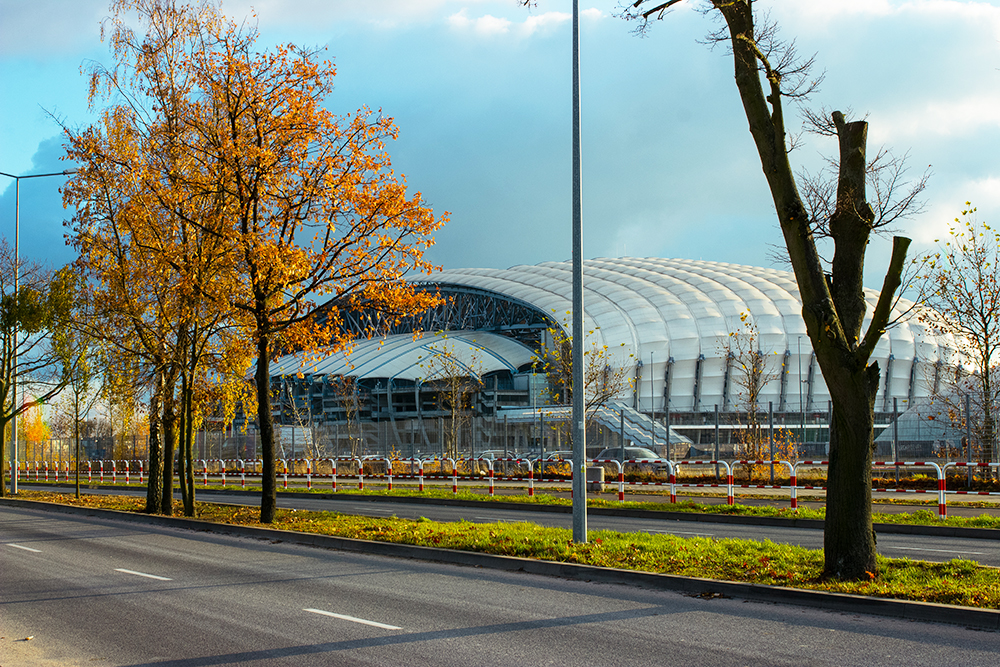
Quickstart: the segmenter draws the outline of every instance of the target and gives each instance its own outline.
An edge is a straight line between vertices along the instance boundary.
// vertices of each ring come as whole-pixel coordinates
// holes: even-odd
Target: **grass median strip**
[[[961,559],[940,563],[879,557],[880,573],[867,581],[847,582],[824,580],[821,576],[823,561],[821,551],[763,541],[592,531],[586,544],[572,543],[570,530],[544,527],[529,522],[480,524],[466,522],[441,523],[423,519],[416,520],[346,515],[330,512],[279,510],[272,528],[337,536],[607,567],[882,597],[1000,609],[1000,570]],[[125,496],[84,496],[79,502],[71,496],[46,492],[21,492],[19,496],[34,500],[129,511],[142,511],[145,499]],[[259,527],[257,508],[198,503],[196,509],[199,520]]]

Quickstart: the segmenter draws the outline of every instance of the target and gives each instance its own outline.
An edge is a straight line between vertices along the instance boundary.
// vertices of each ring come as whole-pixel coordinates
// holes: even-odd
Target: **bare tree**
[[[879,298],[867,331],[862,329],[867,309],[863,283],[865,254],[880,214],[868,199],[867,121],[852,120],[839,110],[828,114],[830,126],[839,143],[836,196],[826,225],[834,251],[827,265],[816,244],[815,218],[803,198],[788,156],[791,145],[786,127],[785,100],[801,101],[817,86],[822,77],[811,76],[812,58],[798,58],[794,42],[782,42],[773,23],[755,14],[753,0],[709,0],[708,11],[721,18],[724,26],[708,40],[729,45],[736,83],[772,199],[799,290],[807,332],[832,398],[833,417],[830,429],[830,458],[824,540],[825,576],[857,580],[875,576],[878,570],[871,512],[871,471],[875,399],[879,386],[880,368],[870,357],[885,329],[900,285],[910,239],[893,237],[893,250]],[[641,32],[679,0],[637,0],[623,11],[625,18],[638,19]],[[884,214],[891,218],[891,206]]]
[[[464,427],[471,421],[472,398],[483,386],[482,350],[475,346],[452,341],[445,333],[438,333],[439,339],[428,346],[433,353],[423,358],[421,362],[423,384],[435,387],[439,407],[449,412],[449,426],[444,440],[446,455],[451,458],[459,456],[461,449],[461,437]]]
[[[586,333],[584,344],[584,400],[587,429],[591,426],[593,420],[600,408],[632,387],[633,382],[634,354],[626,352],[624,342],[620,347],[616,356],[607,344],[600,344],[596,339],[597,329]],[[535,360],[545,374],[554,392],[553,399],[558,403],[571,405],[574,388],[573,377],[572,338],[564,327],[554,326],[547,329],[546,339],[535,354]]]
[[[736,431],[740,454],[744,459],[757,460],[770,458],[769,441],[763,429],[760,407],[760,396],[767,385],[780,376],[780,369],[768,362],[774,355],[774,351],[761,349],[759,328],[748,310],[740,313],[740,324],[730,331],[722,346],[722,351],[734,370],[732,381],[737,390],[737,410],[746,415],[746,427]]]

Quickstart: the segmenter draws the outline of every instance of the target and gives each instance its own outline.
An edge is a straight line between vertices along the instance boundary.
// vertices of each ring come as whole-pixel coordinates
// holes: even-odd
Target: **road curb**
[[[195,519],[149,515],[0,497],[0,506],[20,507],[81,516],[90,516],[155,526],[165,526],[360,553],[423,560],[508,571],[518,571],[562,578],[674,591],[704,597],[720,595],[761,602],[791,604],[843,612],[876,615],[918,621],[952,624],[996,631],[1000,630],[1000,610],[987,609],[890,599],[662,574],[514,557],[330,536],[273,529],[213,523]]]

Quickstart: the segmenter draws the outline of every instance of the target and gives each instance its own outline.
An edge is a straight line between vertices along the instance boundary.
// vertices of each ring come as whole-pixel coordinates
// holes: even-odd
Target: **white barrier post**
[[[332,476],[332,491],[335,492],[337,491],[337,468],[336,459],[329,459],[332,469],[331,478]]]
[[[359,481],[358,488],[359,492],[364,490],[364,477],[363,460],[359,458],[355,459],[358,469]]]
[[[312,484],[311,482],[312,478],[312,463],[310,459],[305,459],[306,467],[306,473],[307,489],[312,489]]]
[[[287,491],[288,485],[288,473],[287,460],[283,459],[279,461],[282,463],[283,473],[283,486]]]

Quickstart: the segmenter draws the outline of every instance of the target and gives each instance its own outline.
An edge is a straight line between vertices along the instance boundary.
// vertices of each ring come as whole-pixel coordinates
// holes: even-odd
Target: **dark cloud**
[[[57,176],[51,177],[24,179],[20,180],[20,253],[22,257],[45,263],[52,268],[57,268],[75,259],[76,253],[64,243],[65,228],[62,222],[72,217],[72,212],[63,208],[60,188],[67,177]],[[21,175],[60,172],[72,166],[60,159],[64,154],[61,136],[56,136],[41,142],[32,159],[32,168]],[[7,181],[6,188],[0,196],[0,232],[13,247],[15,232],[15,184],[12,178],[0,177]]]

